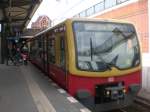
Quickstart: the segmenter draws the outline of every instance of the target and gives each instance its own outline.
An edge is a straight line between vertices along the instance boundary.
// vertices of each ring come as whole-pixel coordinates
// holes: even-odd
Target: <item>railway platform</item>
[[[12,66],[0,65],[0,111],[3,112],[90,112],[90,110],[89,110],[68,94],[50,79],[46,76],[39,70],[29,63],[28,66]]]
[[[142,88],[137,95],[135,99],[135,102],[139,104],[147,107],[150,108],[150,91],[149,91],[146,89]]]
[[[144,61],[145,63],[144,64],[142,76],[142,87],[140,91],[138,93],[136,99],[135,97],[135,102],[147,107],[150,108],[150,74],[149,76],[150,72],[150,66],[149,59],[148,61]]]
[[[30,63],[26,66],[23,65],[19,66],[14,66],[0,65],[0,110],[3,112],[55,112],[91,112],[90,110],[85,107],[81,104],[75,99],[68,94],[55,83],[45,75],[38,69],[31,64]],[[141,89],[141,90],[138,94],[135,100],[135,104],[136,106],[129,107],[124,110],[129,110],[129,112],[134,112],[132,108],[136,108],[138,103],[141,106],[145,106],[149,108],[150,106],[150,92],[146,89]],[[149,67],[144,67],[144,75],[149,73]],[[148,112],[146,111],[148,110],[144,111],[142,112]]]

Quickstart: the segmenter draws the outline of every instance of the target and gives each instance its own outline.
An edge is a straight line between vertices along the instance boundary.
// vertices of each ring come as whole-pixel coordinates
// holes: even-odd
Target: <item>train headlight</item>
[[[86,70],[90,69],[90,65],[89,67],[88,63],[81,61],[83,62],[79,62],[78,65],[81,69],[85,69]]]
[[[110,95],[110,91],[106,91],[106,95],[109,96]]]
[[[125,88],[123,89],[123,93],[126,93],[127,92]]]

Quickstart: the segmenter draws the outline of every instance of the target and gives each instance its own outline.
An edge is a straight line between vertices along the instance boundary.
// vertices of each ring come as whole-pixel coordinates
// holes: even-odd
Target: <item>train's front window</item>
[[[101,71],[111,70],[112,67],[115,67],[119,69],[125,69],[134,67],[140,64],[140,56],[139,47],[135,31],[133,26],[129,24],[110,23],[94,22],[74,22],[73,26],[75,37],[77,62],[77,66],[80,70]]]

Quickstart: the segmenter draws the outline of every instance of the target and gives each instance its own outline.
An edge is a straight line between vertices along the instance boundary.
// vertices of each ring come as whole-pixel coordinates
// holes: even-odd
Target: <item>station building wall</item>
[[[99,18],[112,19],[116,19],[128,21],[134,24],[137,30],[139,37],[140,43],[141,41],[142,51],[144,53],[148,53],[149,51],[149,38],[148,33],[149,35],[148,30],[149,32],[148,27],[148,0],[138,0],[137,2],[131,3],[127,5],[125,5],[119,8],[113,8],[112,10],[104,12],[104,13],[94,16],[94,18]]]

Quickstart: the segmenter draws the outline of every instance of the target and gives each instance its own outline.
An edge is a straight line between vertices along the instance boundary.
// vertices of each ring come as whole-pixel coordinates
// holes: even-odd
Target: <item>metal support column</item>
[[[7,54],[7,41],[5,33],[5,23],[2,22],[1,25],[1,62],[0,63],[3,64],[5,63],[5,61]]]
[[[5,39],[4,34],[4,23],[1,23],[1,64],[4,64],[4,37]]]
[[[1,43],[2,35],[1,31],[2,27],[1,26],[1,21],[0,24],[0,65],[2,62],[2,56],[1,47]]]

